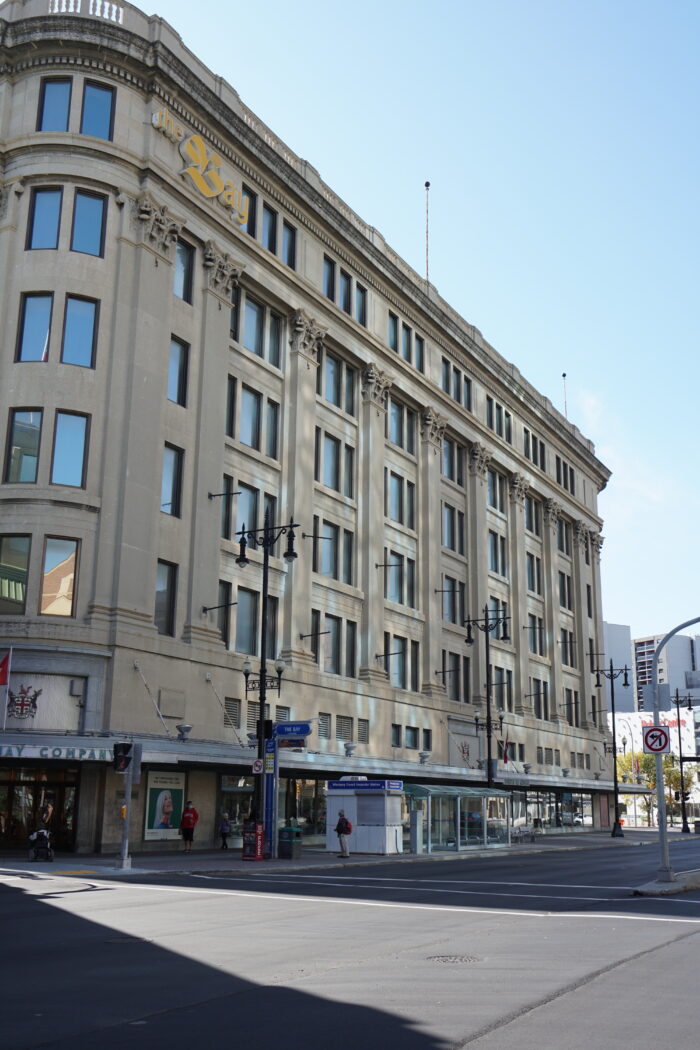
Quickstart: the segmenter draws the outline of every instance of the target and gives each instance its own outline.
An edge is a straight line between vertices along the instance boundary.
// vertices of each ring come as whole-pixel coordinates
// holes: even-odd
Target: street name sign
[[[403,781],[399,780],[368,780],[360,781],[348,780],[346,781],[331,781],[327,783],[327,789],[332,790],[375,791],[403,791]]]
[[[275,724],[273,731],[274,735],[278,737],[284,737],[288,736],[295,737],[305,737],[311,734],[311,726],[309,722],[284,722]]]

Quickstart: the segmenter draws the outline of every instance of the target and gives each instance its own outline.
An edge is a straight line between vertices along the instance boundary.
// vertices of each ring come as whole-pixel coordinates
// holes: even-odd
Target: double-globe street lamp
[[[490,610],[486,604],[483,617],[475,618],[468,617],[463,623],[467,628],[466,644],[472,645],[474,641],[473,631],[474,627],[485,635],[486,689],[486,730],[487,752],[487,787],[492,787],[494,783],[496,762],[492,759],[492,739],[493,731],[492,708],[492,677],[490,657],[490,637],[492,632],[500,631],[499,639],[506,642],[510,641],[507,626],[508,616],[499,614]]]
[[[614,823],[611,833],[611,837],[624,837],[620,820],[619,789],[617,762],[616,724],[615,711],[614,681],[623,674],[623,686],[629,687],[629,671],[626,665],[622,668],[614,668],[612,659],[608,669],[600,668],[595,668],[596,680],[596,686],[600,689],[602,685],[601,678],[606,678],[610,683],[610,690],[612,725],[612,749],[614,768]]]
[[[246,691],[257,689],[259,694],[259,710],[257,739],[259,767],[255,782],[254,813],[256,822],[263,825],[263,837],[267,838],[265,824],[265,713],[267,689],[277,685],[278,695],[285,664],[279,659],[275,665],[277,678],[267,677],[269,564],[270,554],[281,536],[287,535],[287,545],[282,557],[289,564],[298,557],[294,547],[294,530],[299,525],[292,520],[286,525],[275,525],[271,522],[269,507],[265,512],[263,528],[247,528],[245,524],[235,533],[239,538],[239,553],[235,563],[241,567],[248,566],[247,547],[262,548],[262,589],[260,619],[260,666],[258,678],[251,680],[252,664],[247,659],[242,670],[246,681]],[[274,827],[269,832],[271,841],[274,834]]]

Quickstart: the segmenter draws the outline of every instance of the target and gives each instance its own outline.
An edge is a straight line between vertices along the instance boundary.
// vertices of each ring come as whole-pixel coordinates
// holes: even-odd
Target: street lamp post
[[[627,665],[623,668],[615,668],[611,659],[608,670],[596,667],[596,685],[598,689],[602,686],[601,678],[603,677],[610,681],[613,747],[614,772],[614,822],[611,834],[612,837],[624,837],[620,821],[619,788],[617,765],[616,723],[615,714],[614,683],[616,678],[623,674],[623,686],[628,687],[629,683]]]
[[[476,628],[485,635],[486,685],[486,729],[487,751],[487,786],[492,788],[494,781],[494,761],[492,757],[492,738],[493,732],[492,709],[492,687],[490,657],[490,638],[491,632],[502,628],[500,639],[506,642],[510,640],[507,628],[507,622],[511,617],[490,612],[488,605],[484,606],[484,616],[480,618],[468,618],[463,622],[467,629],[466,643],[470,645],[474,643],[472,629]]]
[[[275,666],[277,674],[276,679],[267,676],[269,560],[271,551],[281,536],[287,534],[287,545],[282,558],[290,564],[298,557],[294,549],[294,529],[299,526],[291,519],[288,525],[279,526],[271,524],[269,508],[265,512],[263,528],[246,528],[245,523],[236,534],[239,538],[239,554],[235,562],[242,567],[248,565],[247,546],[262,547],[263,552],[262,569],[262,590],[260,632],[260,665],[259,678],[251,680],[252,666],[249,660],[245,662],[243,671],[246,682],[246,690],[257,690],[259,695],[258,740],[258,756],[263,766],[256,778],[254,801],[255,822],[263,824],[265,835],[265,771],[264,767],[265,745],[265,712],[267,689],[277,684],[278,695],[285,665],[283,660],[277,660]],[[274,828],[270,830],[271,842],[274,837]]]
[[[680,703],[679,690],[676,688],[675,701],[677,712],[677,724],[679,753],[680,775],[680,794],[682,821],[682,833],[687,834],[691,834],[687,818],[687,813],[685,795],[684,765],[682,739],[680,716]],[[691,704],[690,695],[688,698],[688,708],[692,709]]]

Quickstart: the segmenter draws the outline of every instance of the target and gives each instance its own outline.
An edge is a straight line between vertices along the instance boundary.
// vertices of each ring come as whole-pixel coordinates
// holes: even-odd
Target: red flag
[[[11,653],[11,649],[0,662],[0,686],[9,684]]]
[[[504,764],[507,764],[509,760],[509,740],[507,735],[503,747],[503,760]]]

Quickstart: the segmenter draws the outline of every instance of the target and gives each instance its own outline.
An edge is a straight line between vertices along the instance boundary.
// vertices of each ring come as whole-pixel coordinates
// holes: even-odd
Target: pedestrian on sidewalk
[[[344,810],[340,809],[338,819],[335,831],[338,836],[340,851],[339,857],[345,858],[350,856],[348,840],[348,836],[352,831],[352,823],[346,818]]]
[[[229,814],[225,812],[222,816],[219,826],[219,833],[221,837],[221,850],[228,850],[228,837],[231,832],[231,824],[229,818]]]
[[[184,844],[185,852],[191,852],[193,842],[194,830],[199,819],[199,815],[192,802],[188,800],[185,805],[180,824],[180,828]]]

